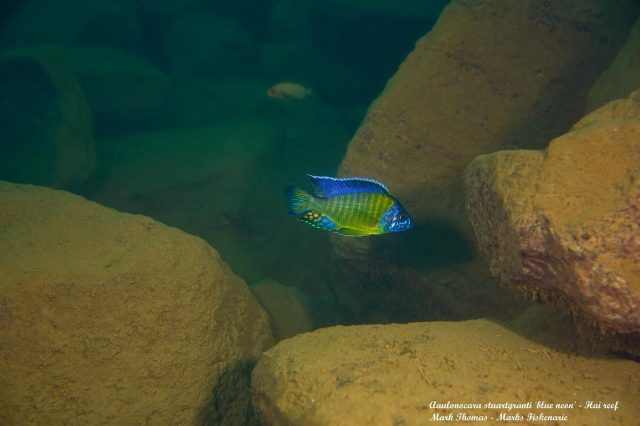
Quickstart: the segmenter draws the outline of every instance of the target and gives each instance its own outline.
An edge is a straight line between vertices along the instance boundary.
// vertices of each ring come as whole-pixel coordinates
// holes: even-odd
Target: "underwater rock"
[[[586,111],[590,112],[612,100],[627,97],[632,91],[640,89],[640,17],[632,28],[626,43],[620,50],[614,60],[599,78],[589,92],[587,99]]]
[[[94,114],[96,137],[116,136],[131,132],[157,129],[168,126],[169,109],[171,105],[171,82],[167,76],[150,64],[125,51],[106,48],[91,48],[77,47],[70,50],[74,67],[87,94]]]
[[[446,7],[431,32],[421,38],[369,110],[364,122],[352,139],[340,168],[340,175],[373,177],[386,183],[418,222],[442,220],[453,224],[462,234],[471,237],[472,233],[465,213],[462,174],[465,167],[475,156],[513,145],[526,148],[542,148],[552,138],[566,131],[582,114],[587,91],[624,42],[640,8],[631,1],[612,3],[606,0],[571,0],[560,3],[533,1],[507,2],[495,0],[477,2],[457,0]]]
[[[294,287],[283,285],[276,281],[269,279],[264,279],[250,286],[251,291],[269,315],[271,319],[272,328],[276,339],[281,340],[301,333],[311,331],[314,327],[314,321],[310,309],[310,300],[302,291]]]
[[[184,76],[209,78],[216,77],[230,77],[237,78],[257,75],[259,67],[259,53],[250,36],[242,27],[232,20],[206,13],[191,13],[180,17],[171,25],[166,34],[166,55],[171,68],[177,75]]]
[[[284,222],[287,218],[283,200],[281,210],[274,207],[274,196],[280,196],[282,189],[265,191],[262,186],[274,181],[264,173],[268,165],[272,168],[275,142],[281,131],[275,123],[262,119],[236,119],[205,127],[172,129],[135,134],[129,136],[99,141],[102,178],[89,197],[103,204],[124,211],[144,214],[205,239],[220,251],[236,272],[246,279],[255,280],[266,274],[260,268],[263,262],[269,265],[277,254],[265,249],[260,243],[272,238],[274,217],[280,216]]]
[[[610,347],[640,354],[640,127],[640,92],[634,92],[629,98],[612,102],[586,116],[566,134],[553,140],[546,151],[505,151],[477,157],[465,171],[468,211],[481,250],[488,255],[492,272],[506,285],[534,299],[553,304],[569,311],[584,334]]]
[[[23,2],[0,29],[0,46],[5,48],[34,46],[45,43],[96,45],[135,49],[140,41],[141,32],[136,3],[128,0],[28,0]]]
[[[282,341],[261,356],[252,375],[253,402],[264,425],[426,425],[435,413],[446,415],[452,411],[455,420],[458,412],[497,418],[507,409],[490,408],[438,410],[429,405],[434,401],[441,403],[525,403],[532,400],[533,408],[513,410],[509,414],[541,413],[535,406],[536,401],[571,402],[582,404],[597,397],[619,402],[619,410],[545,409],[544,415],[566,414],[571,424],[635,424],[640,411],[636,402],[640,397],[640,364],[631,361],[576,351],[570,340],[557,347],[548,347],[527,339],[498,324],[483,319],[470,321],[334,327],[303,334]]]
[[[245,196],[252,183],[251,178],[261,158],[273,150],[274,141],[279,132],[277,126],[266,120],[254,120],[237,119],[206,127],[180,128],[133,134],[121,138],[105,139],[100,141],[102,168],[104,174],[101,185],[96,194],[101,203],[110,200],[134,201],[138,197],[165,196],[169,199],[191,189],[201,189],[210,184],[215,195],[215,205],[222,209],[236,206],[241,202],[236,198]]]
[[[221,424],[245,424],[248,411],[248,376],[253,360],[272,343],[268,317],[245,285],[220,258],[217,252],[200,239],[145,217],[120,213],[71,194],[39,187],[0,182],[0,277],[0,408],[3,424],[210,424],[212,415]]]
[[[352,139],[339,169],[339,176],[360,176],[374,178],[384,182],[412,216],[416,227],[403,235],[391,236],[386,240],[374,239],[358,259],[340,257],[359,242],[340,240],[342,247],[335,249],[339,269],[350,271],[366,268],[400,251],[391,249],[396,242],[410,257],[425,254],[407,266],[415,269],[441,267],[457,270],[479,271],[480,275],[466,274],[472,281],[455,283],[460,288],[467,287],[471,293],[476,292],[478,282],[487,282],[489,273],[478,267],[472,228],[466,215],[462,176],[464,169],[475,156],[509,147],[544,147],[550,139],[567,130],[582,114],[587,91],[624,42],[640,6],[630,1],[612,3],[605,0],[571,0],[560,3],[529,0],[517,2],[456,0],[445,8],[433,29],[420,40],[378,97],[371,105],[363,122]],[[356,289],[367,276],[336,278]],[[356,295],[366,301],[368,291],[355,291]],[[399,302],[410,305],[418,302],[414,298]],[[449,258],[442,257],[436,247],[449,254]],[[400,256],[397,262],[408,263]],[[489,308],[482,316],[491,315]],[[499,292],[494,284],[492,291]]]
[[[70,60],[65,50],[54,46],[44,46],[34,48],[16,49],[4,52],[0,56],[0,144],[0,178],[23,183],[31,183],[63,188],[75,188],[94,172],[96,162],[91,112],[86,96],[70,64]]]

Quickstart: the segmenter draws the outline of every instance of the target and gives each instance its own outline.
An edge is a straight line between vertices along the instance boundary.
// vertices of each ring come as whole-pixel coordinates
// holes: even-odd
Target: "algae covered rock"
[[[69,188],[78,186],[94,172],[96,163],[91,110],[84,91],[72,66],[67,52],[62,48],[51,46],[44,46],[34,48],[16,49],[3,52],[0,56],[0,150],[0,179],[9,179],[13,181]]]
[[[628,99],[612,102],[588,115],[575,125],[570,132],[552,141],[545,152],[529,151],[506,151],[476,158],[465,171],[468,212],[480,247],[489,257],[492,271],[505,284],[531,297],[566,308],[576,317],[579,325],[593,326],[600,331],[594,338],[604,340],[612,347],[640,353],[640,167],[640,92],[634,92]]]
[[[568,424],[595,425],[608,424],[633,425],[640,413],[636,402],[640,396],[640,365],[632,361],[605,357],[588,357],[589,353],[576,353],[571,339],[555,347],[548,347],[527,339],[502,326],[483,319],[470,321],[336,327],[327,328],[285,339],[261,356],[252,375],[253,401],[264,424],[279,425],[425,425],[438,420],[436,415],[452,416],[452,423],[463,424],[465,419],[461,415],[486,417],[477,422],[497,422],[501,415],[520,415],[531,424],[529,414],[551,416],[566,415]],[[596,399],[619,403],[619,410],[590,410],[578,407]],[[573,408],[538,409],[535,404],[539,401],[575,404]],[[528,408],[509,409],[484,405],[508,403],[533,404]],[[482,407],[446,408],[447,403],[478,404]]]
[[[272,341],[267,317],[246,286],[204,241],[145,217],[120,213],[68,193],[37,187],[0,182],[0,277],[0,411],[3,424],[197,424],[216,420],[219,424],[244,424],[247,419],[247,375],[250,364]]]

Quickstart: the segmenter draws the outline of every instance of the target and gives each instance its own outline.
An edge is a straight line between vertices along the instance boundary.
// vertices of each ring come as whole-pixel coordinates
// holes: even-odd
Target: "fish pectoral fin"
[[[338,229],[337,228],[336,233],[347,236],[362,236],[373,235],[369,232],[352,228],[342,227]]]

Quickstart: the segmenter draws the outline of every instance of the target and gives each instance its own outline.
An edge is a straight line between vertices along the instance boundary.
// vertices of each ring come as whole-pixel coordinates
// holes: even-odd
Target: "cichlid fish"
[[[267,91],[267,95],[272,98],[277,99],[283,99],[287,98],[296,99],[302,99],[313,94],[313,90],[294,82],[290,82],[284,81],[276,84],[270,87]]]
[[[402,206],[398,200],[388,194],[388,189],[381,183],[375,180],[366,178],[337,178],[308,175],[313,184],[316,196],[311,195],[299,188],[290,184],[285,191],[288,205],[289,214],[310,225],[321,229],[347,236],[362,236],[404,231],[409,229],[413,226],[412,219]]]

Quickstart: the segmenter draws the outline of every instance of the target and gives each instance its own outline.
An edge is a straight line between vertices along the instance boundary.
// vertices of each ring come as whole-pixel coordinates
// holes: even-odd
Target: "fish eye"
[[[398,220],[402,221],[406,219],[406,215],[402,214],[399,214],[398,216]]]

